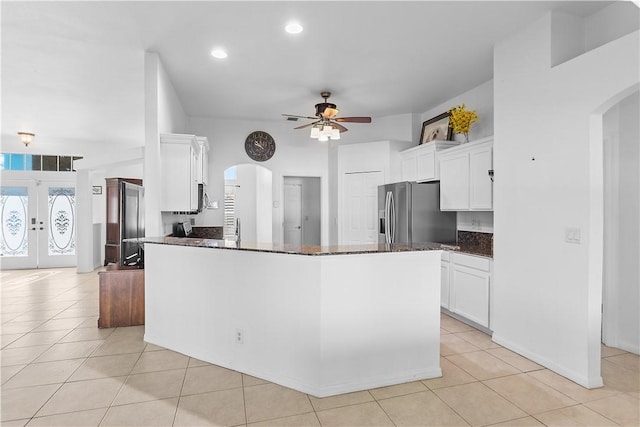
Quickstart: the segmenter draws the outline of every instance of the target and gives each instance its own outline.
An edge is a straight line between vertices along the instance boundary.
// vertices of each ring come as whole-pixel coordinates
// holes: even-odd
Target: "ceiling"
[[[34,131],[39,139],[142,145],[144,140],[144,51],[158,52],[188,116],[257,120],[283,120],[281,113],[314,115],[314,104],[322,101],[318,92],[329,89],[342,115],[379,117],[407,113],[421,113],[492,78],[493,44],[555,8],[586,17],[612,2],[584,1],[498,1],[494,2],[474,1],[321,1],[271,2],[221,1],[5,2],[1,3],[2,130],[4,142],[19,130]],[[296,36],[285,33],[284,25],[294,19],[303,25],[304,31]],[[214,59],[209,52],[220,45],[230,54],[226,60]]]

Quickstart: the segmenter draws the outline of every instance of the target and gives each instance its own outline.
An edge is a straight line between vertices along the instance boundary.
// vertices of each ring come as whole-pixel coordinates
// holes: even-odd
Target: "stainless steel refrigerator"
[[[440,212],[440,182],[420,183],[402,182],[378,186],[379,236],[379,243],[408,243],[431,242],[449,243],[456,242],[456,212]]]

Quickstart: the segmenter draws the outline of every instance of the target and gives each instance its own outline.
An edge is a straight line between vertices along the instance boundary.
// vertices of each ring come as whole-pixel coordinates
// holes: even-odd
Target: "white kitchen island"
[[[145,341],[212,363],[320,397],[441,376],[439,356],[440,330],[440,246],[436,244],[351,246],[343,247],[290,247],[283,245],[258,245],[214,240],[165,237],[145,239]]]

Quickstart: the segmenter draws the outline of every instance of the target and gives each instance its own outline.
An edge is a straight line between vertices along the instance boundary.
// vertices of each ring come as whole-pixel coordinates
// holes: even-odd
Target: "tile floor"
[[[442,316],[441,346],[443,377],[320,399],[249,376],[200,361],[144,342],[144,326],[101,330],[96,327],[98,308],[98,279],[96,273],[76,274],[75,269],[0,271],[2,284],[1,416],[3,426],[227,425],[328,426],[482,426],[489,425],[532,426],[537,425],[638,426],[640,401],[640,360],[638,356],[616,349],[603,347],[602,371],[606,387],[588,390],[492,342],[488,336],[450,317]]]

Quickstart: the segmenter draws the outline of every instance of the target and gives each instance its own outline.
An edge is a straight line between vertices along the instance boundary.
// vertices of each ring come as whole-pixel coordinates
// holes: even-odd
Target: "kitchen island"
[[[441,248],[439,244],[341,246],[329,247],[239,243],[221,240],[164,237],[141,239],[145,244],[145,341],[212,363],[320,397],[441,376],[439,356],[440,330],[440,270]]]

